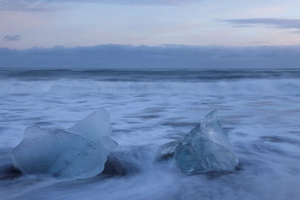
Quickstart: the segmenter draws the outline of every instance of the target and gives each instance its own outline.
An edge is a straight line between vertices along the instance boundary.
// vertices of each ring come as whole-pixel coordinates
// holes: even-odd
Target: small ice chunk
[[[163,145],[158,149],[156,153],[156,157],[155,160],[159,162],[165,160],[170,159],[168,158],[173,158],[175,153],[175,149],[178,143],[178,141],[174,141],[167,143]]]
[[[80,121],[68,130],[50,130],[41,128],[38,126],[31,126],[26,129],[24,133],[24,137],[21,143],[12,150],[12,158],[14,167],[26,174],[46,174],[61,178],[78,179],[82,179],[92,177],[102,172],[108,155],[110,151],[117,147],[118,144],[110,138],[111,130],[110,117],[105,109],[100,109]]]
[[[232,147],[229,140],[228,133],[224,130],[220,124],[217,119],[217,112],[218,111],[214,110],[204,117],[198,125],[193,129],[187,135],[181,139],[175,149],[175,162],[182,171],[187,174],[193,174],[211,172],[233,171],[238,164],[238,160]]]

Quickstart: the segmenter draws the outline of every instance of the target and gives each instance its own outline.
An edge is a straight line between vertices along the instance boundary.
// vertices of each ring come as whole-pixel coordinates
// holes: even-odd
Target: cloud
[[[188,3],[193,2],[197,2],[197,0],[54,0],[50,1],[38,0],[0,0],[0,11],[52,11],[58,9],[57,5],[60,3],[69,3],[73,2],[82,3],[92,3],[113,4],[134,5],[179,5]],[[56,6],[53,4],[57,3]]]
[[[98,68],[102,69],[113,68],[269,68],[295,68],[299,67],[300,59],[300,46],[277,46],[247,47],[226,47],[204,46],[168,45],[156,46],[142,46],[120,45],[100,45],[92,47],[77,47],[73,48],[57,47],[47,49],[41,48],[33,48],[25,50],[16,50],[4,48],[0,48],[0,67],[5,68],[13,67],[20,68],[58,68],[62,69],[85,68]]]
[[[38,0],[0,0],[0,11],[42,11],[53,10],[53,8],[49,6],[49,3],[44,1]]]
[[[253,41],[252,44],[269,44],[269,42],[265,41]]]
[[[262,25],[274,28],[283,29],[291,29],[295,30],[300,31],[300,19],[290,19],[270,18],[250,18],[248,19],[235,19],[221,20],[217,20],[219,21],[231,24],[235,27],[239,27],[252,26],[257,25],[255,26]]]
[[[3,39],[3,40],[8,41],[18,41],[22,39],[21,35],[6,35]]]
[[[300,30],[298,31],[292,31],[289,33],[296,34],[300,34]]]

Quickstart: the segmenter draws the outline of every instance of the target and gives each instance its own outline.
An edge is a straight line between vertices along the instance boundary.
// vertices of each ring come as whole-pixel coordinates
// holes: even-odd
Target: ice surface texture
[[[177,165],[184,173],[189,174],[193,174],[211,172],[233,171],[238,164],[238,160],[232,147],[229,140],[228,133],[224,130],[220,124],[217,119],[217,112],[218,111],[214,110],[204,117],[198,125],[193,129],[187,135],[181,139],[175,149],[175,161]]]
[[[218,111],[214,110],[204,117],[198,125],[193,129],[184,137],[179,140],[168,143],[162,146],[158,151],[156,155],[156,160],[161,161],[170,158],[175,157],[175,163],[184,173],[189,175],[194,174],[210,172],[220,172],[231,171],[235,169],[238,164],[238,160],[232,147],[229,141],[228,133],[223,129],[221,125],[217,119],[217,112]]]
[[[24,133],[24,137],[22,141],[12,152],[12,158],[14,166],[23,173],[28,174],[46,174],[61,178],[76,179],[82,179],[92,177],[102,172],[108,155],[110,151],[117,147],[118,144],[110,138],[111,130],[110,117],[105,109],[100,109],[80,121],[68,130],[49,130],[41,128],[38,126],[31,126],[26,129]]]

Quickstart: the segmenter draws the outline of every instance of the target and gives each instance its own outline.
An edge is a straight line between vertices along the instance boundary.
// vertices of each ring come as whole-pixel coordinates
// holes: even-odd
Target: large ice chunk
[[[24,133],[24,137],[22,141],[12,152],[12,158],[14,166],[22,172],[26,174],[47,174],[61,178],[80,179],[92,177],[102,172],[109,152],[117,146],[116,142],[110,138],[111,130],[110,117],[105,109],[100,109],[80,121],[68,130],[50,130],[41,128],[38,126],[31,126],[26,129]]]
[[[227,132],[223,129],[221,125],[217,119],[217,112],[218,111],[214,110],[204,117],[200,124],[199,124],[193,129],[184,137],[179,141],[175,149],[175,161],[177,165],[184,173],[189,174],[193,174],[211,172],[233,171],[238,164],[238,160],[232,147],[230,143],[229,138]]]

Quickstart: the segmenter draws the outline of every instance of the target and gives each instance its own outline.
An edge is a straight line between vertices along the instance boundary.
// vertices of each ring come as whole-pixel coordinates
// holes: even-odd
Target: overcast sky
[[[299,67],[300,43],[300,0],[294,0],[136,0],[0,0],[0,67],[59,67],[63,68],[82,67],[195,67],[231,67],[250,66],[261,67]]]
[[[93,46],[101,44],[112,44],[153,45],[168,44],[236,46],[295,45],[300,45],[300,0],[294,0],[165,0],[42,0],[0,0],[0,47],[5,47],[17,49],[25,49],[33,47],[41,47],[50,48],[58,45],[67,47],[84,46]]]

